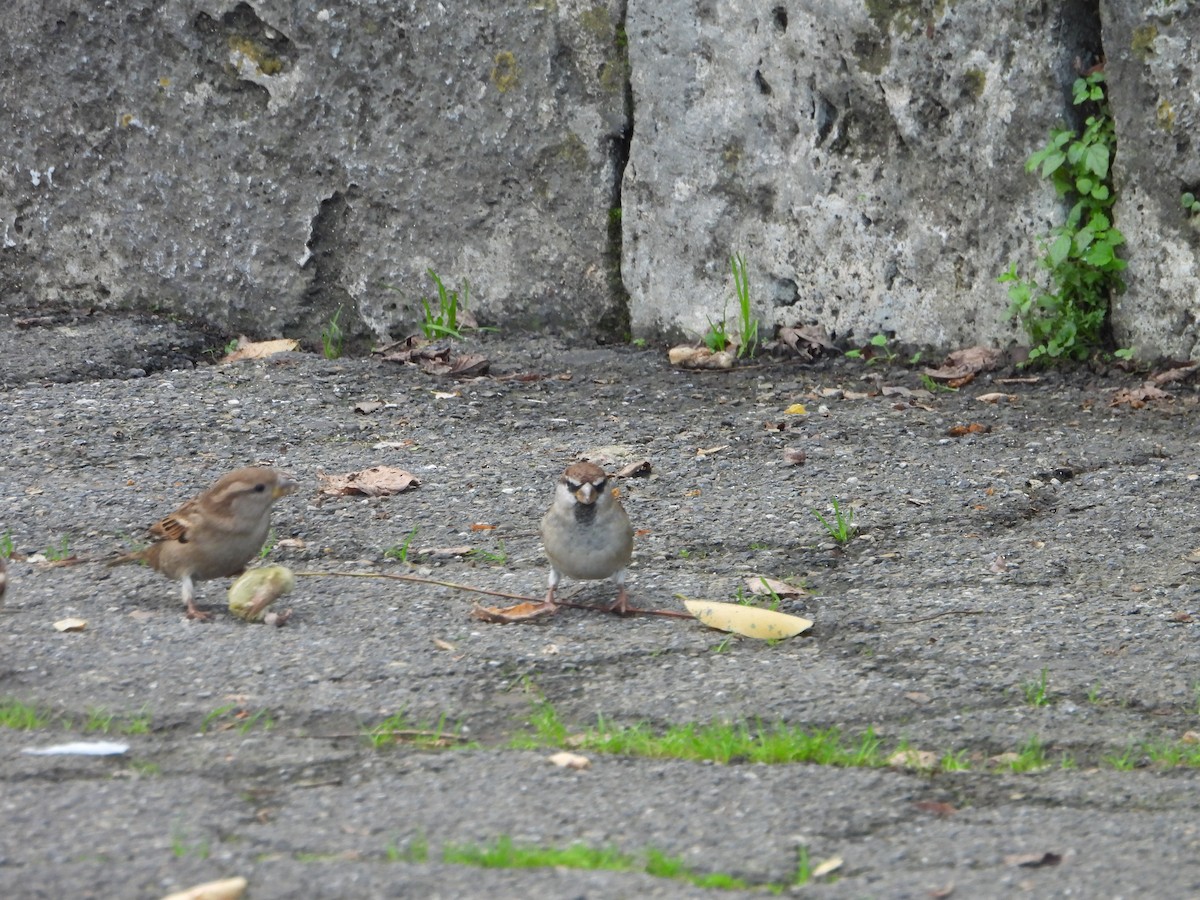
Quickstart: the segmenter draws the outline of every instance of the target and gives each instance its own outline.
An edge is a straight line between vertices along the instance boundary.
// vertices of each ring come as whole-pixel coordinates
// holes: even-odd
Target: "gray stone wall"
[[[1195,145],[1200,10],[1186,2],[975,0],[628,0],[491,3],[166,0],[159,3],[13,0],[0,23],[0,302],[5,310],[152,311],[230,332],[301,337],[312,345],[335,310],[361,343],[411,332],[434,268],[451,287],[469,281],[472,308],[483,324],[557,330],[574,339],[699,336],[733,298],[728,255],[746,255],[756,311],[765,326],[820,323],[840,338],[865,339],[879,331],[938,348],[1021,341],[996,278],[1011,262],[1036,272],[1037,240],[1064,214],[1047,183],[1024,172],[1023,163],[1054,125],[1071,118],[1070,85],[1077,71],[1105,58],[1118,134],[1116,220],[1128,238],[1129,290],[1114,304],[1114,333],[1142,355],[1196,356],[1198,231],[1178,202],[1183,190],[1200,191],[1200,160]]]

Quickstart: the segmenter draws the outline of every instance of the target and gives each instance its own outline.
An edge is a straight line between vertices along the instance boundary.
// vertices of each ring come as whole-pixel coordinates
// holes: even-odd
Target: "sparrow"
[[[625,510],[608,485],[609,477],[603,469],[589,462],[579,462],[567,467],[558,481],[553,502],[541,521],[540,532],[545,552],[551,566],[548,581],[548,589],[543,606],[551,612],[558,608],[553,597],[563,574],[576,580],[596,580],[611,578],[618,588],[618,597],[609,610],[622,615],[630,612],[625,584],[625,571],[631,560],[633,545],[633,529]]]
[[[144,549],[117,557],[106,564],[110,567],[127,563],[142,562],[169,578],[180,580],[188,619],[207,619],[208,615],[197,610],[194,604],[194,582],[237,575],[244,571],[246,563],[259,552],[268,534],[271,506],[276,499],[294,492],[298,485],[272,469],[263,467],[247,467],[226,474],[206,490],[148,529],[157,541]]]

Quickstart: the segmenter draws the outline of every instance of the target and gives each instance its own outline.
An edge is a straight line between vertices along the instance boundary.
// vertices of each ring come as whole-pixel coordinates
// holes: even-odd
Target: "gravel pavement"
[[[1137,409],[1109,406],[1115,389],[1140,384],[1132,375],[995,372],[953,393],[924,394],[914,371],[842,359],[809,365],[773,360],[721,374],[671,370],[661,349],[568,348],[547,337],[488,339],[469,348],[491,358],[493,376],[459,382],[396,363],[292,353],[222,366],[197,364],[205,338],[174,325],[43,323],[19,329],[0,321],[0,400],[6,451],[0,466],[0,532],[13,542],[9,587],[0,616],[0,696],[43,708],[54,721],[33,731],[0,728],[0,896],[153,898],[213,877],[246,876],[251,897],[762,897],[763,890],[717,891],[637,872],[484,869],[440,862],[443,846],[496,841],[663,851],[701,873],[725,872],[754,885],[789,881],[802,848],[812,864],[839,858],[839,868],[788,891],[820,898],[1200,896],[1200,769],[1159,763],[1150,748],[1200,751],[1200,659],[1196,589],[1197,393],[1189,380],[1167,386],[1175,399]],[[494,626],[470,618],[472,604],[502,602],[449,587],[360,576],[403,573],[523,595],[541,595],[547,571],[535,530],[561,468],[583,453],[619,465],[645,457],[653,474],[620,485],[637,533],[630,600],[651,609],[681,609],[677,595],[731,600],[751,574],[790,579],[809,591],[781,608],[814,619],[812,631],[775,645],[716,633],[689,619],[609,616],[572,608],[537,623]],[[215,614],[212,623],[187,622],[176,585],[141,567],[103,568],[102,559],[143,539],[145,527],[236,466],[277,465],[303,485],[276,505],[271,561],[302,572],[285,627],[243,624],[224,610],[225,581],[200,584],[197,603]],[[721,720],[830,729],[969,763],[965,772],[701,762],[589,754],[588,770],[556,768],[545,750],[510,749],[543,697],[573,731],[605,721],[654,727]],[[419,488],[385,498],[323,496],[317,475],[399,465],[419,478]],[[402,710],[411,723],[445,722],[468,748],[369,747],[360,730]],[[86,738],[128,742],[119,757],[31,756],[22,749]],[[812,515],[836,498],[852,511],[861,536],[839,549]],[[1045,748],[1046,767],[1015,774],[998,757],[1034,742]],[[565,583],[580,603],[610,602],[611,585]],[[87,620],[84,632],[57,633],[52,624],[69,616]],[[411,536],[409,564],[384,555]],[[785,464],[785,447],[804,451],[803,465]],[[110,734],[84,729],[112,715]],[[1030,702],[1044,671],[1045,704]],[[431,862],[410,861],[424,843]]]

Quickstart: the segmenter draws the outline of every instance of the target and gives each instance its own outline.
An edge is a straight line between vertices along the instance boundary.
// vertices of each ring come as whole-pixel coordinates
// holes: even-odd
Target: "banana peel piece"
[[[295,575],[286,567],[278,565],[250,569],[235,581],[228,590],[228,604],[230,612],[247,622],[261,622],[265,620],[267,608],[278,598],[294,589],[295,585]]]
[[[812,620],[767,609],[739,604],[705,600],[698,600],[683,598],[684,605],[691,614],[708,627],[756,639],[775,640],[790,638],[807,630],[814,624]]]

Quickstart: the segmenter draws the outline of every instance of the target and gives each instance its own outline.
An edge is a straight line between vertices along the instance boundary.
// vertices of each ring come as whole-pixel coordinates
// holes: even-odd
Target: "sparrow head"
[[[198,511],[201,516],[208,516],[215,520],[249,524],[259,520],[268,513],[271,506],[276,499],[292,493],[298,488],[297,484],[274,470],[266,467],[246,467],[226,474],[209,489],[199,496],[189,512]]]
[[[563,473],[559,480],[557,492],[561,502],[565,505],[573,508],[576,519],[589,522],[594,516],[598,505],[604,505],[612,496],[608,488],[608,475],[599,467],[589,462],[580,462],[569,466]]]

